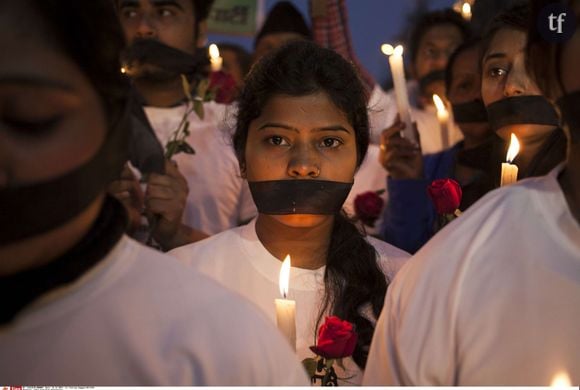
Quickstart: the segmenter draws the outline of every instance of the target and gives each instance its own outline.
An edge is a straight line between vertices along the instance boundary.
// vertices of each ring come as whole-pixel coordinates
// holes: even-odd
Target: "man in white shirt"
[[[145,65],[141,72],[133,77],[134,84],[143,99],[147,116],[160,142],[165,145],[183,119],[189,122],[189,135],[184,139],[195,150],[195,154],[178,154],[173,159],[177,164],[177,168],[187,183],[188,193],[182,218],[172,216],[173,222],[185,225],[178,233],[181,237],[165,246],[165,250],[197,240],[205,235],[183,233],[188,227],[199,233],[214,234],[238,225],[251,219],[256,213],[246,182],[239,176],[239,169],[229,142],[229,129],[226,123],[226,107],[213,102],[203,103],[203,118],[193,111],[185,119],[186,105],[182,81],[180,73]],[[171,2],[163,2],[152,0],[117,0],[121,23],[128,43],[146,40],[157,41],[192,57],[205,42],[206,19],[213,1],[201,0],[178,0]],[[152,176],[158,186],[145,193],[145,206],[149,208],[157,206],[156,213],[164,217],[167,207],[158,207],[159,201],[174,205],[178,204],[179,174],[172,177],[169,171],[162,180],[156,175]]]

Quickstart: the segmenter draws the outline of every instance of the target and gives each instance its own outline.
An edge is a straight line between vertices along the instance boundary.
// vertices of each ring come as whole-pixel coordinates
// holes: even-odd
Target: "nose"
[[[523,95],[526,89],[524,84],[516,77],[512,77],[508,76],[508,78],[506,81],[504,88],[504,96],[507,97],[511,97],[516,96]]]
[[[157,34],[153,19],[147,15],[145,15],[140,18],[138,26],[137,25],[136,36],[139,38],[156,38]]]
[[[505,81],[504,88],[504,96],[509,97],[517,96],[526,94],[527,90],[529,89],[529,85],[530,81],[527,75],[524,65],[514,62],[512,69],[508,73]]]
[[[309,147],[302,147],[294,153],[289,162],[288,167],[288,176],[295,178],[317,178],[320,174],[320,169],[318,159],[316,158],[315,151],[309,150]]]

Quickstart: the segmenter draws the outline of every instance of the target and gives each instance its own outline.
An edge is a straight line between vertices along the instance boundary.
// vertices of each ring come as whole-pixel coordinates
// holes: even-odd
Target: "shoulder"
[[[229,258],[233,258],[236,251],[239,246],[239,241],[243,231],[247,226],[245,225],[223,231],[219,233],[197,242],[173,249],[167,254],[178,259],[185,264],[195,266],[200,266],[206,262],[216,263]]]
[[[141,331],[148,332],[145,328],[154,328],[153,336],[147,342],[158,343],[166,350],[180,351],[181,364],[190,365],[196,384],[213,385],[247,385],[304,384],[304,375],[294,355],[284,340],[270,322],[254,305],[193,269],[185,266],[169,256],[155,252],[135,242],[129,242],[130,249],[137,255],[138,260],[126,275],[131,281],[119,280],[117,284],[122,284],[122,289],[130,290],[137,299],[132,300],[130,313],[137,316],[144,322]]]
[[[378,255],[377,259],[380,267],[391,281],[397,273],[410,257],[410,254],[388,243],[373,237],[367,236],[367,240],[375,249]]]
[[[522,222],[530,219],[530,213],[535,213],[537,209],[537,201],[536,196],[538,192],[545,184],[546,178],[534,178],[511,186],[495,190],[487,194],[458,218],[448,225],[421,248],[406,265],[400,275],[405,277],[400,280],[401,284],[409,283],[409,289],[413,289],[413,285],[422,283],[433,284],[428,281],[434,274],[438,275],[436,284],[441,291],[449,290],[458,286],[463,278],[468,274],[468,270],[478,262],[483,262],[487,266],[494,262],[502,260],[497,256],[491,256],[490,252],[499,250],[490,245],[490,242],[503,242],[508,237],[515,237],[527,226],[522,226]]]

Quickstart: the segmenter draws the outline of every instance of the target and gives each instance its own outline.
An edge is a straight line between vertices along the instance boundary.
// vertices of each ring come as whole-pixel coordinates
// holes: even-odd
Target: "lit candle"
[[[437,116],[440,126],[440,130],[442,142],[443,149],[448,149],[450,145],[448,124],[449,118],[449,113],[445,106],[445,105],[441,98],[437,94],[433,94],[433,101],[437,109]]]
[[[468,2],[464,2],[461,8],[461,14],[464,19],[465,20],[469,22],[470,21],[472,17],[471,4]]]
[[[417,142],[413,129],[413,127],[410,116],[410,109],[403,62],[403,46],[399,45],[394,48],[389,44],[383,44],[381,47],[381,51],[388,57],[392,75],[397,106],[400,118],[405,125],[405,129],[403,132],[402,136],[409,139],[413,142]]]
[[[293,300],[286,299],[288,294],[290,270],[291,264],[290,255],[287,255],[284,260],[281,269],[279,279],[279,284],[280,292],[283,298],[275,300],[277,327],[283,333],[290,343],[290,344],[294,350],[296,347],[296,333],[295,312],[296,302]]]
[[[564,388],[571,387],[571,381],[567,373],[563,371],[559,371],[561,372],[556,373],[553,378],[551,382],[550,387],[555,387]]]
[[[219,56],[219,50],[216,44],[211,44],[209,47],[209,51],[211,66],[211,71],[213,72],[217,72],[221,70],[223,62],[223,58]]]
[[[519,142],[516,136],[512,132],[511,139],[506,158],[506,162],[502,164],[500,185],[503,186],[511,184],[517,181],[518,168],[515,164],[511,164],[519,152],[520,146]]]

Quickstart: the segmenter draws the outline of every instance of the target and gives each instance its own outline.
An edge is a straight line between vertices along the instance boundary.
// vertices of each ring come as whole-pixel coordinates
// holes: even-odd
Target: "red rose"
[[[366,225],[372,227],[380,215],[384,205],[383,199],[378,195],[385,190],[379,191],[370,191],[357,195],[354,201],[354,206],[355,212],[359,219]]]
[[[460,186],[454,179],[439,179],[433,181],[429,186],[427,190],[434,204],[438,214],[453,214],[460,204],[462,196],[462,191]]]
[[[222,71],[218,71],[216,72],[211,72],[210,77],[208,89],[215,92],[215,98],[214,100],[218,103],[222,103],[229,104],[235,99],[237,88],[235,81],[231,75]]]
[[[355,348],[357,340],[357,335],[351,323],[343,320],[335,316],[326,317],[324,324],[320,325],[318,336],[317,345],[309,348],[318,355],[328,359],[336,359],[351,356]]]

